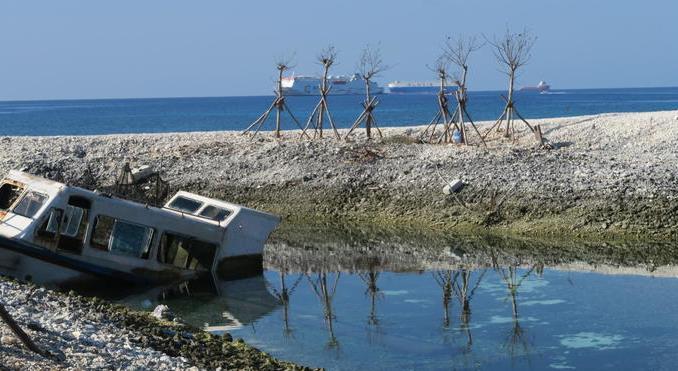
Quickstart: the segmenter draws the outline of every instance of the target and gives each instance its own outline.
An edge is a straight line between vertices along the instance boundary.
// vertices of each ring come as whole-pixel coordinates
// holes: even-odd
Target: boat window
[[[176,210],[185,212],[193,214],[204,204],[202,202],[191,199],[185,197],[179,196],[174,199],[169,205],[169,207]]]
[[[53,208],[50,213],[47,223],[44,229],[47,232],[51,233],[52,235],[56,234],[62,219],[63,211],[64,210]]]
[[[84,210],[78,207],[67,205],[65,209],[63,220],[61,224],[60,234],[72,237],[76,237],[78,234],[80,225],[84,214]]]
[[[12,212],[15,214],[31,218],[35,216],[46,200],[47,196],[43,194],[31,191],[26,193],[14,208]]]
[[[138,258],[147,257],[153,234],[152,228],[117,220],[116,219],[113,229],[109,249],[114,254],[134,257]]]
[[[50,248],[55,248],[58,241],[57,234],[56,232],[59,230],[59,226],[62,220],[63,210],[55,208],[52,208],[48,216],[37,230],[35,240],[39,245]]]
[[[216,245],[192,238],[171,233],[163,233],[160,243],[160,247],[158,251],[158,259],[161,263],[170,264],[180,268],[196,270],[209,270],[212,266],[217,247]]]
[[[8,183],[4,183],[0,188],[0,209],[6,210],[17,200],[21,193],[22,188],[16,185]]]
[[[115,221],[114,218],[103,215],[98,215],[95,220],[92,236],[90,240],[92,247],[103,250],[108,250],[109,243]]]
[[[219,207],[211,206],[213,205],[208,205],[201,211],[199,215],[216,221],[222,221],[228,217],[231,213],[230,211]]]
[[[97,215],[90,242],[92,247],[102,250],[109,251],[114,254],[147,259],[153,237],[154,229],[141,225],[124,221],[103,215]]]

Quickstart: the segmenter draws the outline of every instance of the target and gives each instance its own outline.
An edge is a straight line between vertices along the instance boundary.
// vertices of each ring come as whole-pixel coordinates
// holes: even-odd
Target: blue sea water
[[[176,98],[38,101],[10,101],[0,102],[0,135],[85,135],[104,134],[236,130],[243,130],[271,104],[272,97],[267,96],[245,97]],[[617,112],[672,110],[678,109],[678,87],[661,88],[590,89],[584,90],[555,90],[549,94],[517,93],[516,105],[522,115],[528,118],[543,118]],[[431,95],[382,95],[375,113],[379,126],[403,126],[428,123],[436,112],[436,97]],[[469,112],[474,120],[491,120],[497,118],[503,108],[502,92],[497,91],[469,92]],[[329,103],[334,120],[339,127],[349,127],[361,110],[362,96],[330,96]],[[287,97],[289,108],[303,124],[317,102],[317,97]],[[283,129],[297,128],[289,118],[283,116]],[[262,130],[272,130],[272,117]]]

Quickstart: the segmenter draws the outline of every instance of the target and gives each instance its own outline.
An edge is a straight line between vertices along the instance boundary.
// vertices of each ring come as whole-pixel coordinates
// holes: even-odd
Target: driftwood
[[[26,348],[33,352],[42,356],[48,357],[52,355],[48,352],[38,347],[32,340],[21,328],[12,317],[8,312],[2,303],[0,303],[0,318],[10,329]]]

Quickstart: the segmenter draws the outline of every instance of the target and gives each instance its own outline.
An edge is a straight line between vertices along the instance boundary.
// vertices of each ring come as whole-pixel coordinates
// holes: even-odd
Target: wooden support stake
[[[15,335],[22,343],[27,348],[31,351],[42,356],[49,356],[48,352],[43,350],[36,345],[32,340],[21,328],[6,310],[3,304],[0,303],[0,317],[7,325],[10,329]]]

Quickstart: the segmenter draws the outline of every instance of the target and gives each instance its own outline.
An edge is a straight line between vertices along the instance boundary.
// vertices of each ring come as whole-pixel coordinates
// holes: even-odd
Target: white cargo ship
[[[411,82],[395,81],[387,84],[387,92],[390,94],[438,94],[440,87],[440,82],[426,81],[415,81]],[[452,86],[446,86],[446,93],[448,94],[456,90],[456,87]]]
[[[287,95],[320,95],[321,78],[317,77],[299,75],[295,76],[283,77],[282,82],[282,86],[283,92]],[[359,74],[350,75],[328,76],[328,81],[331,87],[330,94],[335,95],[346,95],[365,94],[365,82],[361,78]],[[383,89],[376,82],[370,82],[370,94],[379,94],[383,93]]]
[[[534,92],[545,93],[549,91],[550,91],[550,85],[549,85],[544,81],[540,81],[538,85],[534,86],[529,86],[523,87],[519,90],[521,91]]]

